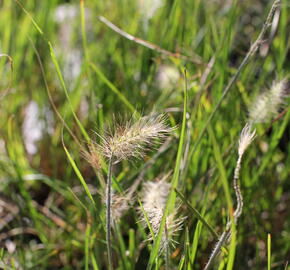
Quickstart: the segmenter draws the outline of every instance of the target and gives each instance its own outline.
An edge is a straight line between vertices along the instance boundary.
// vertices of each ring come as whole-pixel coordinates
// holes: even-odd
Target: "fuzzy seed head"
[[[99,145],[93,144],[95,143],[90,143],[88,146],[88,150],[83,149],[81,150],[81,154],[86,161],[87,159],[87,161],[92,167],[96,169],[100,169],[101,168],[100,155],[100,150],[98,146]]]
[[[251,143],[254,139],[256,135],[256,130],[252,131],[251,130],[251,125],[247,123],[243,129],[240,135],[238,150],[239,157],[240,156],[242,156],[247,148]]]
[[[154,116],[146,116],[141,118],[137,121],[135,123],[129,122],[124,126],[120,126],[116,128],[115,133],[104,138],[101,147],[103,155],[109,158],[114,157],[118,161],[120,161],[132,157],[139,158],[143,156],[145,150],[152,148],[156,143],[156,139],[162,139],[171,132],[174,128],[169,128],[166,124],[166,117],[163,115]]]
[[[117,194],[114,192],[112,193],[111,208],[111,220],[113,221],[111,224],[112,228],[116,223],[118,223],[124,214],[128,211],[130,207],[129,202],[130,198],[126,195],[128,194]],[[107,201],[107,196],[105,193],[102,199],[105,204]]]
[[[118,222],[125,213],[129,208],[129,202],[127,197],[125,196],[124,196],[113,194],[112,199],[112,219],[116,222]]]
[[[143,208],[146,213],[147,217],[149,221],[155,237],[157,237],[160,227],[170,189],[170,184],[166,182],[164,178],[158,182],[152,182],[150,181],[143,184],[143,190],[142,202]],[[163,234],[161,240],[160,248],[160,252],[163,252],[167,246],[176,244],[172,237],[181,229],[184,218],[176,218],[176,210],[174,210],[166,219],[167,237],[164,229]],[[141,221],[144,227],[148,226],[146,219],[141,210],[140,209]],[[149,242],[153,240],[153,237],[150,235],[148,238]]]
[[[163,179],[161,181],[157,182],[155,182],[149,181],[143,184],[143,201],[142,199],[144,209],[146,210],[148,209],[149,210],[157,207],[161,209],[166,205],[167,197],[169,193],[170,189],[170,184]]]
[[[279,110],[283,104],[286,96],[287,80],[285,79],[281,79],[283,80],[273,82],[273,83],[270,89],[257,97],[250,107],[249,112],[249,121],[253,123],[267,122],[268,121],[279,112]]]

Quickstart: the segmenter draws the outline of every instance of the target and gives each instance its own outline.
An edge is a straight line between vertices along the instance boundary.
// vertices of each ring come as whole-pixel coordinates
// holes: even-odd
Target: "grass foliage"
[[[0,102],[0,269],[109,269],[106,242],[106,226],[109,215],[118,211],[118,220],[113,219],[110,238],[112,253],[112,269],[184,269],[204,269],[215,246],[220,249],[210,269],[289,269],[290,251],[290,135],[289,84],[285,86],[282,105],[271,109],[271,117],[264,122],[250,118],[257,135],[244,154],[239,173],[239,183],[242,195],[243,212],[236,223],[234,212],[237,203],[233,186],[239,139],[242,129],[249,120],[249,108],[253,108],[254,100],[270,88],[274,80],[289,79],[290,63],[290,5],[288,0],[274,1],[170,0],[120,1],[0,0]],[[137,159],[129,160],[123,157],[144,149],[122,148],[122,158],[109,160],[99,152],[97,145],[109,144],[115,129],[119,133],[114,142],[117,150],[122,136],[130,131],[127,121],[134,123],[144,115],[162,115],[162,125],[168,125],[171,135],[160,140],[153,129],[151,137],[138,133],[138,139],[146,137],[146,144],[158,145]],[[166,176],[170,189],[158,230],[151,224],[142,202],[142,183],[162,179]],[[175,243],[160,253],[160,245],[167,241],[168,219],[175,210],[182,225],[174,238]],[[112,182],[111,211],[106,213],[107,174]],[[217,243],[225,230],[228,239],[219,247]],[[137,142],[136,147],[143,146],[143,142]],[[141,125],[138,132],[145,128]]]

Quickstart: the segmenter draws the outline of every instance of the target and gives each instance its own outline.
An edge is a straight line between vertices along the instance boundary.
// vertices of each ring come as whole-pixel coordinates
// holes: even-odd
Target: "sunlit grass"
[[[264,24],[274,1],[207,1],[203,0],[145,1],[67,1],[2,0],[0,4],[0,114],[2,120],[0,126],[0,269],[108,269],[108,257],[106,245],[106,215],[105,194],[108,170],[106,157],[101,157],[97,167],[92,168],[84,153],[90,145],[102,145],[102,139],[112,127],[123,128],[131,117],[136,122],[143,115],[166,114],[166,125],[174,127],[167,142],[159,141],[151,151],[133,161],[119,160],[118,166],[112,166],[112,189],[116,198],[125,198],[129,192],[128,209],[121,215],[111,231],[112,269],[203,269],[207,263],[218,239],[227,230],[232,234],[221,246],[211,269],[287,269],[290,249],[290,211],[288,207],[290,199],[289,84],[285,84],[282,98],[265,121],[255,121],[261,113],[254,117],[249,111],[255,99],[266,93],[274,81],[289,80],[290,8],[288,1],[283,0],[271,14],[269,24]],[[158,232],[152,229],[142,202],[142,183],[155,180],[167,174],[170,188],[162,219],[158,219]],[[237,202],[233,185],[234,171],[239,154],[237,150],[240,133],[249,120],[257,131],[255,139],[248,148],[239,169],[239,181],[243,202],[242,214],[237,222],[233,222]],[[167,219],[177,206],[177,217],[184,217],[182,226],[173,239],[178,242],[160,252],[160,243],[164,244]],[[140,208],[147,225],[140,223]],[[135,150],[122,149],[128,155]],[[29,114],[29,106],[34,108],[34,112]],[[154,241],[147,241],[150,233]]]

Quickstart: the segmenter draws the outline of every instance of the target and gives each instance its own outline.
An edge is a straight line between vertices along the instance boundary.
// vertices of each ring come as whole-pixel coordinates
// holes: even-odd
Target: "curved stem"
[[[112,170],[113,160],[112,155],[109,160],[108,171],[107,179],[106,194],[106,240],[107,244],[108,262],[109,266],[108,269],[111,270],[113,269],[112,260],[112,255],[111,236],[111,210],[112,192],[111,188],[112,182]]]
[[[243,197],[241,192],[240,187],[238,183],[240,169],[241,167],[242,155],[239,155],[237,162],[237,163],[234,174],[233,186],[235,191],[237,202],[237,204],[236,209],[234,213],[235,223],[237,223],[237,219],[239,218],[242,213],[243,205]]]

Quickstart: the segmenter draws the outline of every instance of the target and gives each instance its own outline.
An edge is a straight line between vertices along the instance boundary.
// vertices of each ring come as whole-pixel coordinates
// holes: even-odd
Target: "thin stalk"
[[[237,201],[237,204],[236,209],[234,213],[235,223],[237,223],[237,220],[240,216],[242,212],[243,206],[243,197],[241,192],[240,187],[238,183],[239,176],[239,172],[241,167],[242,155],[239,155],[236,166],[234,174],[233,185],[234,188]]]
[[[223,233],[220,238],[211,254],[211,255],[206,265],[203,270],[207,270],[211,267],[214,260],[220,252],[221,248],[226,242],[229,237],[230,232],[229,230],[224,232]]]
[[[203,65],[204,64],[201,57],[199,55],[195,54],[191,57],[186,56],[181,54],[177,52],[171,52],[162,48],[157,45],[134,36],[126,32],[118,27],[110,21],[104,17],[103,16],[99,16],[99,20],[102,22],[111,29],[117,33],[125,38],[134,42],[140,45],[164,55],[168,56],[169,57],[177,58],[192,62],[199,65]]]
[[[267,264],[267,270],[271,270],[271,234],[268,234],[267,243],[267,255],[268,259]]]
[[[113,159],[112,155],[109,159],[108,172],[107,178],[106,195],[106,236],[107,248],[108,258],[109,270],[111,270],[113,269],[112,260],[112,256],[111,237],[111,210],[112,192],[111,188],[112,184],[112,171]]]
[[[242,212],[243,206],[243,199],[239,184],[238,183],[240,169],[241,167],[242,155],[243,154],[239,155],[234,173],[233,186],[234,188],[237,201],[237,205],[235,210],[234,213],[234,224],[237,224],[237,221],[240,216]],[[231,228],[230,228],[232,224],[229,220],[226,226],[226,229],[221,236],[214,249],[204,269],[204,270],[208,270],[211,267],[214,260],[218,255],[219,254],[222,247],[222,246],[228,242],[230,238],[232,233]]]
[[[203,217],[195,208],[193,208],[186,198],[185,198],[183,194],[181,193],[176,189],[174,189],[177,194],[186,205],[197,218],[210,232],[214,238],[218,241],[219,240],[219,236],[218,235],[211,226]]]
[[[10,68],[11,72],[10,73],[10,78],[7,86],[4,90],[0,91],[2,92],[0,95],[0,100],[1,100],[8,94],[12,87],[13,77],[13,61],[12,57],[7,54],[4,54],[0,53],[0,58],[4,57],[8,58],[9,64],[10,64]]]
[[[169,245],[168,232],[167,223],[165,223],[165,244],[166,242],[165,247],[165,269],[167,270],[171,269],[169,267]]]

